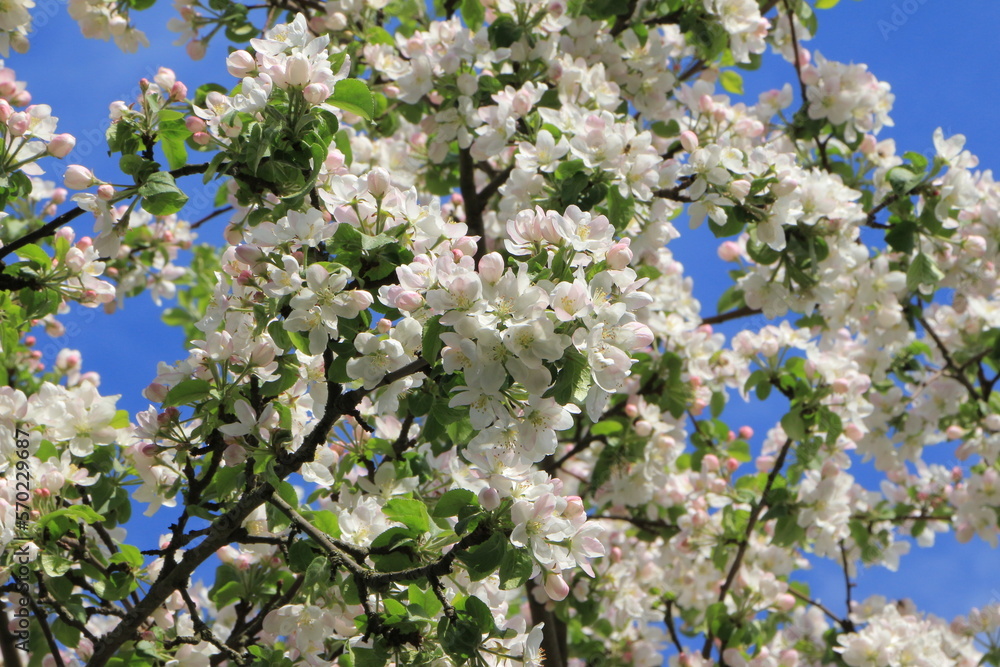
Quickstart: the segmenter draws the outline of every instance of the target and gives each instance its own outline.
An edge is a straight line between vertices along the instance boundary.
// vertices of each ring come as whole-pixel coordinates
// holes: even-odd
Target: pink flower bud
[[[546,593],[552,600],[559,601],[565,599],[570,590],[568,585],[561,574],[551,574],[545,577],[544,588]]]
[[[30,118],[26,112],[14,112],[7,121],[9,131],[12,136],[19,137],[23,135],[28,131],[30,123]]]
[[[129,110],[127,105],[122,101],[115,101],[109,104],[109,116],[112,121],[120,120]]]
[[[877,145],[876,137],[870,134],[866,134],[861,143],[858,149],[862,154],[869,155],[875,152]]]
[[[479,492],[478,497],[480,505],[488,511],[492,511],[500,507],[501,499],[497,490],[493,488],[489,487]]]
[[[633,254],[630,248],[630,243],[631,239],[626,238],[614,244],[608,251],[607,256],[607,262],[610,269],[617,270],[621,270],[627,267],[633,259]]]
[[[422,306],[424,301],[420,294],[416,292],[408,290],[404,290],[398,294],[395,300],[395,307],[405,312],[411,312],[416,310]]]
[[[228,467],[232,467],[243,464],[247,457],[247,452],[240,444],[231,444],[223,451],[223,458]]]
[[[752,185],[750,182],[744,179],[739,179],[733,181],[729,186],[730,193],[739,200],[742,201],[750,192]]]
[[[309,83],[312,74],[311,70],[311,66],[307,57],[300,53],[296,53],[288,58],[285,62],[284,78],[288,86],[298,88],[303,88]]]
[[[203,59],[207,52],[207,48],[204,42],[200,40],[191,40],[186,46],[186,53],[191,59],[197,61]]]
[[[947,428],[945,433],[949,440],[958,440],[964,437],[966,433],[965,429],[960,426],[956,424],[952,424]]]
[[[685,130],[680,135],[680,142],[685,151],[692,152],[699,147],[699,138],[695,133],[689,130]]]
[[[864,431],[858,426],[852,422],[844,425],[844,434],[850,439],[856,442],[860,440],[864,437]]]
[[[182,82],[178,81],[173,84],[170,89],[170,100],[181,101],[186,99],[188,92],[187,86]]]
[[[376,167],[369,172],[367,178],[368,192],[376,199],[382,199],[388,191],[391,184],[389,175],[387,171],[380,167]]]
[[[762,455],[757,458],[755,464],[758,472],[768,472],[772,469],[775,462],[774,456],[770,455]]]
[[[66,157],[74,147],[76,142],[75,138],[71,134],[65,133],[54,135],[47,147],[49,154],[55,157],[60,158]]]
[[[229,73],[235,77],[242,79],[256,71],[257,67],[253,56],[244,50],[236,50],[228,56],[226,62]]]
[[[185,125],[187,129],[193,133],[202,132],[206,131],[207,125],[204,120],[195,116],[190,116],[185,119]]]
[[[962,244],[962,248],[966,253],[972,257],[978,258],[983,257],[987,249],[987,241],[981,236],[975,235],[971,235],[966,237]]]
[[[64,183],[66,187],[75,190],[82,190],[88,188],[98,182],[92,171],[80,165],[70,165],[67,169],[64,176]]]
[[[168,392],[168,388],[161,384],[154,382],[147,386],[142,395],[149,400],[154,402],[161,403],[164,401]]]
[[[641,437],[646,437],[652,433],[652,425],[648,421],[644,420],[639,420],[634,423],[634,429],[637,435]]]
[[[264,253],[257,245],[243,244],[236,246],[235,255],[244,263],[252,266],[255,265],[265,257]]]
[[[796,602],[795,597],[788,593],[782,593],[775,598],[775,606],[780,610],[784,612],[791,611],[795,606]]]
[[[504,260],[497,252],[492,252],[485,255],[480,259],[478,269],[480,277],[484,282],[491,285],[497,283],[503,275],[504,269]]]
[[[782,650],[779,656],[779,667],[798,667],[800,658],[797,650],[792,648]]]
[[[727,262],[732,262],[737,260],[740,256],[740,249],[738,244],[733,241],[724,241],[719,247],[717,253],[720,259]]]
[[[320,83],[311,83],[303,88],[303,97],[309,104],[318,105],[323,103],[330,97],[331,91],[327,85]]]
[[[9,119],[14,113],[13,107],[4,99],[0,99],[0,122],[6,123]]]
[[[753,428],[747,425],[739,427],[738,434],[741,439],[748,440],[753,437],[754,433]]]
[[[712,473],[717,472],[721,466],[717,456],[713,454],[708,454],[703,457],[701,467],[702,471]]]
[[[780,197],[786,196],[792,193],[797,189],[799,184],[795,179],[790,178],[786,178],[771,186],[771,192],[777,196]]]
[[[831,383],[831,387],[834,392],[838,394],[847,394],[850,390],[850,384],[848,380],[844,378],[838,378]]]
[[[735,472],[740,466],[740,461],[732,457],[728,457],[726,461],[725,467],[728,472],[731,473]]]
[[[97,196],[102,200],[106,201],[110,201],[115,195],[115,191],[113,186],[105,183],[99,186],[97,192]]]
[[[566,498],[567,504],[562,513],[565,518],[572,519],[587,515],[586,514],[586,510],[583,504],[582,498],[578,496],[568,496]]]
[[[211,142],[212,138],[208,133],[204,132],[197,132],[193,134],[192,139],[196,144],[203,146],[207,145]]]

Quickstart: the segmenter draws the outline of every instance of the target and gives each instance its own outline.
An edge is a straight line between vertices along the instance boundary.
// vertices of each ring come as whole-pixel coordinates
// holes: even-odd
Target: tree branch
[[[768,496],[791,448],[792,440],[788,437],[783,445],[768,477],[760,499],[752,508],[744,535],[744,539],[740,541],[737,553],[721,588],[717,599],[720,603],[724,601],[740,569],[752,535],[757,522],[767,503]],[[706,635],[706,639],[702,651],[702,657],[706,659],[710,656],[714,635],[710,630]]]
[[[923,315],[918,315],[917,319],[934,341],[946,363],[946,368],[952,372],[951,377],[963,385],[970,392],[970,397],[976,399],[980,398],[980,393],[965,375],[963,368],[956,363],[941,339],[927,321]]]
[[[109,659],[115,656],[123,643],[134,638],[138,629],[145,620],[161,606],[174,591],[187,586],[190,576],[199,565],[214,554],[219,548],[229,543],[230,537],[242,524],[250,514],[268,500],[276,490],[269,482],[263,482],[241,496],[231,509],[213,521],[204,540],[195,547],[186,552],[180,562],[171,567],[165,567],[144,597],[122,620],[117,626],[95,642],[94,653],[87,667],[103,667]],[[333,425],[343,415],[343,397],[337,384],[329,382],[329,391],[324,415],[308,435],[299,450],[286,459],[276,463],[275,472],[278,479],[283,479],[297,470],[303,463],[312,460],[319,445],[325,442]],[[333,360],[328,352],[324,355],[328,363]]]
[[[58,216],[48,223],[14,241],[0,249],[0,260],[13,253],[18,249],[52,235],[63,225],[82,215],[86,211],[78,206]],[[209,163],[189,165],[168,172],[175,177],[179,177],[206,172]]]
[[[0,600],[0,655],[3,659],[3,664],[13,667],[21,667],[21,662],[19,654],[15,644],[15,639],[10,630],[9,625],[9,618],[6,611],[6,605]]]
[[[752,315],[760,314],[763,311],[747,306],[742,307],[723,313],[721,313],[702,319],[702,324],[714,325],[719,324],[736,319]]]

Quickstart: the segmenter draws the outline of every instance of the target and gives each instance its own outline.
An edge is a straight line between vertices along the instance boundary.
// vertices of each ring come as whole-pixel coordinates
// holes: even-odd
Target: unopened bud
[[[303,97],[309,104],[318,105],[324,103],[329,97],[331,93],[329,87],[321,83],[311,83],[303,88]]]
[[[234,76],[241,79],[255,72],[257,68],[253,56],[244,50],[237,50],[230,54],[227,58],[226,62],[229,73]]]
[[[64,183],[67,188],[78,190],[89,188],[97,182],[92,171],[80,165],[70,165],[67,169],[64,176]]]
[[[388,172],[384,169],[380,167],[376,167],[370,171],[367,177],[368,191],[377,200],[382,199],[386,194],[390,186],[390,178]]]
[[[191,40],[186,46],[186,53],[191,59],[197,61],[203,59],[206,54],[207,50],[205,43],[200,40]]]
[[[500,254],[496,252],[491,252],[482,257],[479,262],[478,271],[481,279],[486,283],[491,285],[497,283],[503,275],[504,269],[504,261]]]
[[[47,149],[50,155],[59,158],[66,157],[72,150],[75,146],[76,141],[72,134],[65,133],[54,135],[48,144]]]
[[[19,137],[26,133],[30,124],[30,118],[26,112],[16,112],[11,115],[7,121],[9,131],[12,136]]]
[[[699,140],[697,135],[693,132],[689,130],[685,130],[680,135],[680,142],[685,151],[692,152],[699,147]]]
[[[626,238],[614,244],[608,251],[607,256],[607,262],[610,269],[617,270],[621,270],[626,268],[631,262],[633,258],[633,253],[630,248],[630,243],[631,239]]]
[[[478,495],[478,498],[481,506],[488,511],[496,510],[500,505],[501,499],[497,490],[491,487],[483,489]]]

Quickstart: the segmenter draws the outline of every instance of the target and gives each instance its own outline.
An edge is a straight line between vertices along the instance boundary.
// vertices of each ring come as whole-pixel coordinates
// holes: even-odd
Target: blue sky
[[[807,47],[820,50],[828,59],[866,63],[879,79],[890,82],[896,98],[892,126],[879,136],[896,138],[898,151],[933,153],[931,134],[940,125],[947,135],[966,134],[968,149],[981,158],[981,169],[1000,164],[1000,94],[995,73],[1000,57],[1000,42],[994,34],[1000,23],[1000,3],[983,0],[951,3],[940,0],[908,0],[901,2],[844,0],[833,10],[821,11],[818,35]],[[136,23],[148,33],[152,46],[135,54],[122,54],[114,44],[84,40],[65,10],[65,0],[40,0],[35,10],[37,30],[31,35],[32,47],[28,55],[13,54],[5,61],[27,85],[35,103],[49,103],[60,120],[59,130],[77,135],[78,147],[66,163],[78,162],[94,168],[99,177],[117,178],[116,161],[107,159],[99,142],[107,125],[107,105],[114,100],[134,101],[139,77],[152,78],[158,66],[170,66],[191,89],[210,81],[229,86],[235,81],[225,72],[223,44],[216,44],[202,62],[192,63],[164,26],[175,10],[164,0],[151,10],[135,14]],[[160,324],[158,308],[143,294],[109,319],[98,311],[79,309],[64,318],[70,333],[52,344],[42,335],[38,343],[50,364],[59,346],[80,349],[87,369],[101,372],[103,394],[123,394],[118,406],[134,412],[149,405],[139,392],[153,379],[157,360],[173,361],[185,355],[180,332]],[[895,574],[876,568],[860,575],[855,599],[874,593],[914,599],[921,608],[949,618],[1000,598],[1000,576],[996,551],[981,542],[958,546],[951,536],[943,536],[933,550],[914,549]],[[727,285],[723,263],[716,263],[715,242],[706,226],[673,242],[671,247],[695,278],[695,293],[702,301],[706,315],[714,312],[715,299]],[[815,594],[838,612],[843,611],[843,582],[839,568],[822,563],[805,577]],[[768,57],[762,70],[744,75],[750,102],[758,92],[794,81],[795,69],[778,58]],[[749,422],[760,434],[780,416],[737,404],[725,413],[734,426]],[[165,508],[151,521],[128,527],[133,536],[151,544],[176,514]],[[202,228],[202,239],[215,243],[221,229],[221,219]],[[209,209],[183,210],[185,218],[195,220]],[[76,225],[77,233],[91,233],[90,220]],[[61,180],[61,170],[54,165],[47,177]],[[873,476],[855,470],[861,480]]]

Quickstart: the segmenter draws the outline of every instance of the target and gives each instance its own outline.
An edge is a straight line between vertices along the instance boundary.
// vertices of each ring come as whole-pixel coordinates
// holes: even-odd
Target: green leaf
[[[834,7],[838,4],[840,0],[817,0],[816,5],[815,5],[817,9],[829,9]]]
[[[161,319],[166,325],[182,327],[193,324],[198,320],[185,308],[174,307],[165,310],[161,315]]]
[[[307,567],[302,588],[307,591],[314,589],[318,586],[326,584],[329,580],[330,574],[330,563],[326,556],[316,556]]]
[[[502,48],[509,47],[521,37],[523,30],[510,16],[505,15],[501,15],[492,22],[488,28],[488,36],[491,43],[495,48]]]
[[[467,26],[472,32],[476,32],[483,25],[485,18],[485,10],[480,0],[462,0],[461,5],[461,12]]]
[[[928,285],[934,287],[945,276],[933,259],[924,253],[919,253],[911,262],[906,275],[906,279],[907,289],[914,292],[918,291],[921,285]]]
[[[479,581],[489,576],[497,570],[503,560],[506,551],[512,547],[506,536],[496,531],[484,542],[459,552],[456,557],[468,568],[470,578],[474,581]]]
[[[430,364],[434,364],[443,345],[441,335],[443,328],[439,321],[441,316],[437,315],[429,319],[424,329],[422,339],[422,357]]]
[[[58,509],[43,516],[38,520],[38,527],[43,528],[50,523],[64,517],[74,520],[81,520],[89,524],[104,520],[100,514],[90,507],[82,505],[73,505],[71,506]]]
[[[604,420],[593,425],[590,430],[591,435],[596,436],[609,435],[620,432],[624,429],[622,425],[619,421],[613,420]]]
[[[499,568],[500,588],[505,591],[523,587],[531,577],[534,565],[527,549],[508,549],[505,553]]]
[[[479,507],[478,499],[473,492],[466,489],[454,489],[447,492],[440,497],[431,512],[431,516],[436,517],[447,517],[458,516],[462,509],[469,506]]]
[[[29,243],[16,250],[16,253],[21,259],[35,263],[44,268],[51,266],[51,258],[45,250],[35,244]]]
[[[359,79],[344,79],[337,82],[333,93],[328,103],[341,109],[362,117],[370,121],[374,118],[374,99],[367,85]]]
[[[892,225],[885,235],[886,241],[891,248],[896,251],[908,254],[914,250],[917,231],[917,226],[913,221],[905,220]]]
[[[168,391],[163,403],[163,407],[170,407],[180,405],[195,403],[208,397],[211,391],[211,385],[208,381],[199,379],[192,379],[183,381],[176,385]]]
[[[40,559],[43,572],[50,577],[60,577],[70,570],[73,565],[72,561],[61,556],[48,553],[42,553]]]
[[[426,506],[422,501],[406,498],[393,498],[387,502],[383,510],[388,518],[403,524],[412,530],[421,533],[428,531],[430,526],[430,519]]]
[[[146,211],[155,216],[165,216],[175,213],[181,209],[188,200],[187,196],[178,188],[172,175],[166,172],[158,172],[151,175],[139,189],[139,193],[143,198],[143,207]]]
[[[109,424],[112,428],[119,429],[127,427],[129,424],[129,414],[127,410],[117,410]]]
[[[924,173],[915,174],[910,170],[904,167],[893,167],[887,174],[887,178],[894,192],[898,195],[902,196],[908,194],[921,183],[924,177]]]
[[[554,173],[556,180],[565,180],[584,170],[586,166],[582,160],[571,160],[560,163]]]
[[[566,405],[574,401],[584,401],[591,383],[591,375],[586,356],[581,353],[571,346],[564,355],[562,362],[562,367],[559,371],[554,386],[545,393],[544,397],[553,397],[560,405]]]
[[[801,414],[797,410],[793,410],[782,417],[781,424],[787,436],[793,440],[798,441],[805,439],[807,432],[806,426]]]
[[[634,208],[635,204],[634,199],[631,195],[626,197],[621,195],[618,187],[614,186],[608,189],[607,201],[608,205],[608,219],[616,230],[621,231],[627,227],[634,214]]]
[[[344,155],[345,163],[349,167],[353,160],[353,153],[349,136],[345,130],[340,130],[336,132],[334,139],[334,143],[337,149]]]
[[[725,70],[720,73],[719,81],[723,88],[728,92],[735,94],[742,95],[744,91],[742,76],[739,73],[732,70]]]

